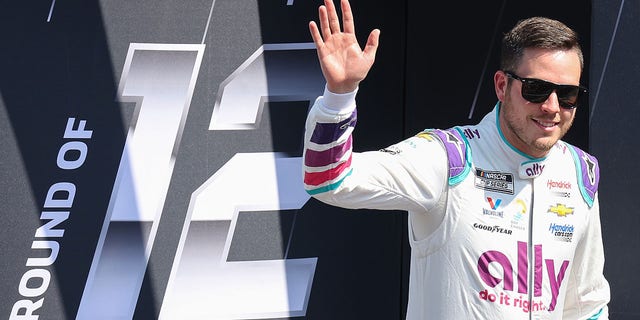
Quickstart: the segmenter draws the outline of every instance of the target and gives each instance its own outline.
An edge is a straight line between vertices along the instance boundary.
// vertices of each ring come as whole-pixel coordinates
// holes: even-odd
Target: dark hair
[[[508,32],[504,36],[502,42],[500,68],[504,70],[514,71],[517,67],[524,53],[524,49],[529,48],[553,49],[566,50],[575,50],[579,57],[582,71],[584,65],[583,56],[581,48],[578,41],[578,34],[573,30],[561,22],[553,19],[542,17],[532,17],[520,21]]]

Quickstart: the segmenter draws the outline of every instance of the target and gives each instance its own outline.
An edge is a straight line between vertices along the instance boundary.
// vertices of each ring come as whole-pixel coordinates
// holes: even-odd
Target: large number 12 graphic
[[[300,209],[309,198],[301,186],[301,158],[286,158],[274,153],[237,153],[192,194],[160,313],[161,319],[256,319],[305,315],[317,258],[246,261],[227,261],[233,235],[239,212]],[[76,319],[132,319],[151,250],[157,231],[204,50],[204,45],[131,44],[118,90],[120,100],[136,104],[107,214]],[[220,85],[209,130],[251,130],[259,125],[263,104],[268,101],[310,101],[321,92],[323,81],[318,69],[312,68],[282,68],[275,70],[269,69],[264,55],[297,52],[300,59],[316,59],[312,44],[283,44],[263,46]],[[245,177],[251,177],[251,183],[241,182]],[[306,65],[314,66],[313,60]]]

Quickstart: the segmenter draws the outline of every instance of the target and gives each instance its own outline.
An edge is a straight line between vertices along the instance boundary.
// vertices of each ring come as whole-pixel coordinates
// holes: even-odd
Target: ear
[[[508,77],[503,71],[499,70],[495,72],[494,77],[494,86],[496,94],[497,97],[499,101],[503,102],[505,99],[507,92],[506,93],[507,89]]]

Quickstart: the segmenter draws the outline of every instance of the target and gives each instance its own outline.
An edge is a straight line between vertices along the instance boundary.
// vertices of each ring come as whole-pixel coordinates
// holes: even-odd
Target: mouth
[[[559,122],[553,121],[536,119],[532,119],[537,125],[538,126],[545,130],[550,130],[554,128],[558,125]]]

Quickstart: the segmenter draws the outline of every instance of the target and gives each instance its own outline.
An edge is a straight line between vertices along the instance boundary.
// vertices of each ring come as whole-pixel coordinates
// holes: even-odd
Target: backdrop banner
[[[398,211],[350,210],[332,207],[314,200],[303,190],[301,158],[305,118],[311,104],[323,91],[325,85],[308,27],[323,1],[153,0],[8,1],[0,5],[0,178],[2,225],[0,255],[0,315],[12,319],[405,319],[409,262],[406,213]],[[492,76],[497,67],[500,36],[519,19],[538,14],[560,19],[579,32],[588,64],[582,82],[590,86],[590,107],[580,110],[567,140],[598,156],[603,174],[600,198],[607,258],[606,274],[612,285],[611,318],[628,320],[640,315],[637,277],[629,277],[640,265],[640,259],[625,253],[638,249],[639,235],[632,229],[639,224],[630,182],[638,173],[621,162],[636,155],[638,84],[633,77],[640,73],[640,62],[634,59],[640,33],[634,26],[640,12],[637,2],[538,1],[534,3],[498,1],[467,3],[439,2],[427,11],[419,1],[383,2],[352,0],[358,38],[363,45],[372,28],[382,29],[376,64],[358,89],[359,120],[353,143],[356,151],[381,149],[425,129],[477,122],[496,104]]]

